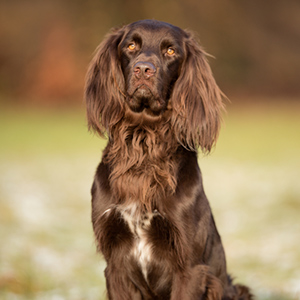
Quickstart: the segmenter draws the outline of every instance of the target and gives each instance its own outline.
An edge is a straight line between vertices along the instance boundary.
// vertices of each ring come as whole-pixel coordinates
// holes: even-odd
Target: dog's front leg
[[[142,300],[141,294],[140,292],[135,286],[129,278],[124,269],[116,268],[112,266],[107,266],[105,273],[108,298],[110,300]]]
[[[173,280],[172,287],[171,300],[221,300],[223,292],[223,289],[220,281],[214,276],[209,273],[209,267],[205,265],[198,265],[183,272],[176,273]]]

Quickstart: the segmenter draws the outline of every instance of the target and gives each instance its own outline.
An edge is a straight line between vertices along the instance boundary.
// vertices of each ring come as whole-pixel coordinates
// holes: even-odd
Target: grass
[[[0,156],[0,298],[6,300],[49,299],[84,300],[105,299],[105,282],[103,276],[105,264],[96,251],[90,220],[90,199],[89,192],[94,172],[106,142],[87,132],[84,111],[80,109],[53,111],[9,108],[0,110],[0,133],[1,137]],[[217,147],[212,154],[199,159],[204,179],[204,183],[226,251],[229,271],[240,282],[251,286],[258,300],[294,300],[300,297],[300,221],[299,217],[300,205],[299,169],[300,165],[300,122],[298,106],[273,106],[229,108]]]
[[[6,155],[28,156],[61,154],[69,152],[74,153],[81,153],[93,148],[93,144],[100,143],[100,139],[94,139],[93,136],[87,133],[87,129],[84,111],[77,109],[69,110],[65,109],[61,110],[45,110],[47,109],[33,110],[28,108],[22,109],[18,108],[14,109],[11,108],[1,112],[1,129],[0,127],[1,138],[3,142],[0,151]]]

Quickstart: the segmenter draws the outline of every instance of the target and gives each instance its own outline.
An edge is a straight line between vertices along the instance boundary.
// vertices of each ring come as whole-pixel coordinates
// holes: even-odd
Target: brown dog
[[[131,300],[164,299],[178,300],[223,299],[253,299],[247,287],[233,284],[227,274],[225,257],[221,240],[216,228],[209,204],[203,189],[201,173],[197,163],[197,147],[208,153],[217,139],[220,123],[220,115],[223,109],[222,94],[215,82],[203,51],[191,34],[167,23],[150,20],[145,20],[130,24],[114,31],[101,43],[88,71],[86,91],[87,114],[89,127],[102,135],[107,132],[109,140],[96,174],[92,190],[92,221],[98,246],[107,262],[105,273],[109,299]]]

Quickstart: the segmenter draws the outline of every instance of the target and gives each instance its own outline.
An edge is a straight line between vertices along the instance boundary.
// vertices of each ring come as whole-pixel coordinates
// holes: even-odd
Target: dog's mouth
[[[154,97],[154,96],[151,90],[148,86],[144,84],[140,84],[135,90],[133,94],[134,97],[137,98],[149,99]]]
[[[165,107],[165,101],[160,100],[160,97],[156,96],[150,88],[145,84],[141,84],[136,87],[136,88],[133,93],[128,95],[127,101],[129,106],[132,111],[136,112],[140,112],[144,111],[149,114],[154,115],[158,115],[162,112]]]

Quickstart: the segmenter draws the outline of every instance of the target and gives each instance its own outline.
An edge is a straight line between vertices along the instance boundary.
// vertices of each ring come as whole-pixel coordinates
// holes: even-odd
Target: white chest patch
[[[145,279],[147,280],[147,267],[151,261],[152,253],[152,245],[149,239],[148,235],[148,231],[151,225],[151,221],[155,215],[159,214],[157,210],[155,210],[152,212],[145,213],[141,215],[136,213],[137,209],[136,205],[132,205],[131,207],[126,207],[126,209],[122,210],[122,215],[124,219],[127,223],[132,233],[134,234],[135,240],[134,246],[131,253],[135,259],[138,263],[140,267]]]

